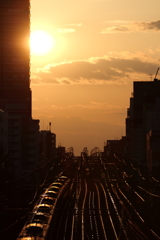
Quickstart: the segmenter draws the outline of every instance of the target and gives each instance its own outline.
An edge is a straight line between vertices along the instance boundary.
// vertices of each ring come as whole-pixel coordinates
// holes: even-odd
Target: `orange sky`
[[[125,134],[125,120],[131,94],[133,81],[148,81],[153,79],[157,69],[160,65],[160,60],[159,56],[160,52],[160,19],[159,14],[160,4],[160,0],[133,0],[80,0],[56,0],[58,1],[47,0],[43,1],[31,0],[31,30],[42,29],[51,34],[56,43],[55,48],[46,55],[35,56],[32,52],[31,59],[31,84],[33,99],[33,118],[40,119],[41,129],[48,129],[49,122],[52,122],[52,130],[57,136],[57,145],[61,144],[67,148],[73,147],[76,155],[80,154],[84,147],[88,147],[89,152],[95,147],[99,147],[103,151],[104,142],[108,139],[118,139]]]

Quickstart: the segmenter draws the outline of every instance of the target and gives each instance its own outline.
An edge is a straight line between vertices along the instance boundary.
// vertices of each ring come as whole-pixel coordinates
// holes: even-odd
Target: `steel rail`
[[[129,218],[128,221],[126,223],[126,227],[128,227],[128,229],[129,233],[132,229],[132,233],[134,237],[134,239],[138,239],[137,238],[140,240],[149,240],[149,238],[137,227],[139,226],[136,226]]]
[[[96,233],[97,240],[99,240],[99,235],[97,221],[95,211],[95,194],[94,193],[96,192],[93,192],[92,197],[92,203],[93,211],[92,209],[93,213],[93,216],[94,222]]]
[[[107,237],[104,225],[104,221],[103,220],[101,211],[100,198],[99,190],[97,185],[95,182],[95,185],[98,197],[98,204],[99,214],[102,226],[104,236],[105,240],[107,240]]]
[[[109,189],[109,187],[106,181],[105,182],[105,183],[107,190],[109,196],[113,206],[115,210],[117,216],[120,223],[120,230],[121,228],[123,232],[126,239],[126,240],[130,240],[129,239],[127,235],[127,232],[126,231],[122,220],[119,213],[114,200],[111,193]],[[109,176],[108,170],[106,168],[106,171],[109,182],[111,182],[111,180]]]
[[[85,180],[85,195],[83,200],[82,209],[82,240],[84,240],[84,208],[87,194],[87,184]]]
[[[78,203],[81,191],[81,181],[80,183],[79,178],[77,178],[76,193],[76,197],[75,201],[74,212],[72,220],[72,227],[71,236],[71,240],[74,240],[74,232],[76,232],[76,230],[75,227],[76,229],[75,222],[77,225],[77,221],[78,215],[77,217],[78,211]]]
[[[132,208],[135,213],[138,217],[140,221],[144,224],[145,224],[145,221],[144,220],[139,213],[134,207],[131,202],[130,202],[126,196],[119,187],[118,190],[121,195],[122,195],[127,202]],[[158,239],[160,239],[160,237],[152,230],[154,229],[149,228],[148,230]]]
[[[89,208],[89,214],[90,224],[91,230],[91,234],[93,237],[93,224],[91,212],[92,212],[91,207],[91,191],[89,194],[89,200],[88,198],[89,204],[88,202]]]
[[[103,190],[104,195],[105,197],[106,207],[108,214],[109,219],[114,233],[116,240],[118,240],[119,239],[114,226],[112,219],[111,214],[109,210],[108,202],[106,193],[104,187],[102,183],[100,183]]]

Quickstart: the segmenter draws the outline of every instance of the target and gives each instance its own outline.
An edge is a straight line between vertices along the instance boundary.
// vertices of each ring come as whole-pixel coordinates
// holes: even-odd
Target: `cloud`
[[[82,104],[66,105],[64,103],[63,107],[61,104],[61,106],[53,105],[53,103],[50,107],[55,110],[73,110],[71,111],[76,110],[80,111],[83,110],[89,110],[93,111],[97,110],[102,112],[102,111],[108,114],[122,113],[126,112],[126,110],[127,106],[115,105],[106,103],[96,102],[95,102],[92,101],[87,104]]]
[[[111,26],[107,27],[101,31],[102,34],[113,33],[118,33],[135,32],[144,32],[153,31],[155,32],[160,31],[160,20],[155,20],[157,21],[143,22],[130,22],[130,23],[122,21],[110,21],[107,23],[112,23],[116,24],[115,26]]]
[[[116,33],[123,32],[121,33],[125,32],[128,32],[129,30],[129,28],[124,26],[116,26],[118,27],[112,26],[114,27],[108,27],[104,29],[103,29],[101,33],[103,34],[110,33]]]
[[[35,98],[32,98],[32,101],[38,102],[39,101]]]
[[[114,57],[115,53],[111,53],[106,56],[97,58],[99,57],[92,58],[85,60],[75,60],[71,61],[61,62],[57,64],[51,64],[47,66],[32,73],[32,84],[85,84],[123,84],[129,81],[143,80],[148,80],[149,75],[154,74],[156,70],[159,66],[159,61],[155,59],[152,59],[146,55],[139,53],[133,54],[126,52],[127,53],[118,54]]]
[[[60,28],[56,30],[60,33],[71,33],[75,32],[75,29],[71,28]]]
[[[72,24],[68,24],[68,26],[74,26],[81,27],[82,25],[82,23],[70,23]]]
[[[90,104],[86,105],[88,104],[83,105],[85,104],[74,105],[72,108],[81,109],[95,110],[99,110],[104,112],[105,110],[105,113],[109,114],[112,113],[112,114],[115,113],[119,113],[126,112],[126,105],[125,107],[123,106],[117,105],[113,105],[103,102],[105,103],[99,102],[97,102],[91,101]]]
[[[65,108],[61,106],[51,105],[51,109],[58,110],[56,109],[60,110],[63,110]]]
[[[158,21],[144,22],[135,22],[132,24],[136,26],[142,31],[146,31],[150,30],[159,31],[160,29],[160,20],[156,20]]]

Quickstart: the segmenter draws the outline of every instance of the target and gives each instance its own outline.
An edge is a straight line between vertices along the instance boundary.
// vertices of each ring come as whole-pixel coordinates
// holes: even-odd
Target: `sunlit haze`
[[[103,151],[104,142],[108,139],[120,139],[122,135],[125,135],[125,120],[133,85],[133,81],[149,81],[153,79],[157,69],[160,65],[159,55],[160,53],[160,18],[159,14],[160,0],[136,0],[132,1],[124,0],[84,0],[78,1],[72,0],[68,1],[66,0],[56,1],[48,0],[44,1],[40,0],[37,8],[37,0],[31,0],[31,31],[38,29],[46,29],[52,36],[56,40],[57,44],[52,52],[49,43],[45,43],[40,46],[40,41],[47,36],[35,37],[31,51],[31,82],[32,94],[33,118],[40,119],[41,130],[47,130],[50,122],[53,124],[51,130],[57,135],[57,145],[61,144],[67,148],[74,147],[75,154],[79,155],[85,146],[89,151],[95,147],[99,147]],[[34,50],[40,57],[33,57]]]

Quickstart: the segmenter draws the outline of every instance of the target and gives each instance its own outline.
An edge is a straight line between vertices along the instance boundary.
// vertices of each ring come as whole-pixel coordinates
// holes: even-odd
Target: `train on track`
[[[36,240],[45,240],[47,235],[52,218],[55,206],[58,199],[68,179],[66,176],[61,176],[55,180],[45,191],[40,197],[29,216],[27,221],[19,235],[17,239],[18,240],[32,240],[36,238]]]

